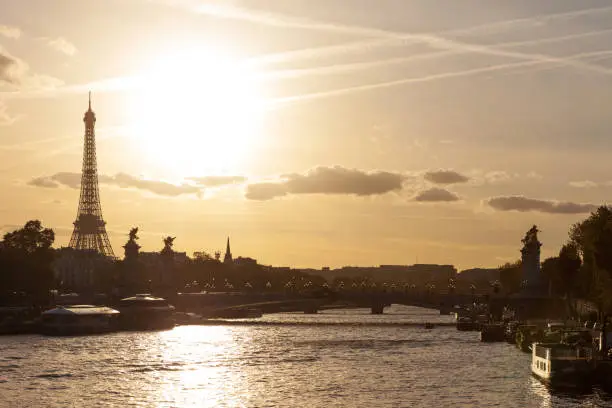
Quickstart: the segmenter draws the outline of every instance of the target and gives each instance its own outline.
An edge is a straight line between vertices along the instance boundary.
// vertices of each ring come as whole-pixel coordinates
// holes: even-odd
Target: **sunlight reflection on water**
[[[530,356],[505,343],[485,344],[478,342],[478,332],[457,332],[453,327],[438,327],[431,331],[420,327],[364,325],[360,326],[287,324],[268,326],[183,326],[169,331],[119,333],[101,336],[55,338],[38,336],[0,337],[0,372],[8,380],[0,383],[0,407],[7,407],[223,407],[344,407],[348,406],[405,407],[515,407],[570,407],[609,406],[597,394],[575,397],[552,394],[529,374]],[[360,311],[331,312],[313,316],[277,315],[264,318],[275,322],[318,319],[341,322],[406,321],[434,320],[435,313],[393,307],[387,316],[369,316]]]

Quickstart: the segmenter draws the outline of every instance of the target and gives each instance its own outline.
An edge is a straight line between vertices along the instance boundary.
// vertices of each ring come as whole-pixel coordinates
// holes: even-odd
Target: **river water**
[[[0,407],[436,407],[587,407],[612,406],[612,398],[598,391],[582,396],[553,394],[529,375],[530,356],[505,343],[485,344],[478,342],[478,332],[459,332],[453,327],[437,327],[432,330],[402,325],[411,322],[451,322],[450,316],[439,316],[437,312],[408,307],[392,306],[381,316],[374,316],[364,309],[328,311],[315,315],[289,314],[270,315],[254,320],[265,324],[241,324],[206,326],[184,326],[162,332],[134,332],[82,337],[0,336]]]

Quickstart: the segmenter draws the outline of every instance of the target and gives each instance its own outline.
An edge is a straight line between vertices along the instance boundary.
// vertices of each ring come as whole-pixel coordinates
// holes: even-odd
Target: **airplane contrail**
[[[601,51],[587,52],[573,55],[566,58],[575,59],[589,59],[595,61],[603,60],[608,59],[612,56],[612,50],[603,50]],[[538,72],[555,69],[559,68],[560,64],[547,64],[547,66],[541,66],[529,68],[513,70],[511,69],[507,72],[501,74],[502,76],[506,76],[517,75],[529,72],[530,73]]]
[[[371,61],[323,66],[307,68],[270,71],[263,76],[267,78],[293,78],[312,75],[323,75],[367,69],[383,65],[397,64],[420,60],[424,60],[456,55],[460,55],[466,52],[462,50],[447,50],[443,51],[428,52],[402,57],[396,57]],[[600,30],[534,40],[530,40],[502,43],[495,44],[497,48],[507,48],[525,46],[531,46],[565,41],[575,39],[601,35],[612,33],[612,29]],[[612,69],[607,71],[612,74]]]
[[[278,71],[262,75],[264,79],[277,77],[282,78],[291,78],[306,75],[317,75],[363,69],[388,64],[393,64],[407,62],[414,60],[429,59],[466,53],[474,52],[470,49],[459,48],[394,58],[383,60],[310,68]],[[4,92],[5,99],[40,97],[52,97],[60,93],[77,93],[89,90],[99,91],[120,91],[130,89],[135,89],[142,85],[142,79],[136,76],[104,79],[86,84],[65,86],[58,88],[27,91]],[[345,44],[293,51],[252,58],[253,62],[279,62],[289,58],[314,58],[324,55],[333,55],[342,50],[351,51],[360,49],[364,47],[375,47],[392,42],[406,42],[406,37],[414,34],[400,34],[394,33],[392,38],[376,39]],[[612,11],[612,6],[515,19],[489,23],[462,29],[446,31],[447,34],[467,34],[486,29],[501,27],[536,21],[551,21],[604,12]],[[549,38],[497,44],[493,47],[502,48],[520,46],[527,46],[568,40],[609,33],[612,29],[606,29]],[[557,65],[578,64],[582,69],[585,64],[578,61],[565,60],[558,57],[543,56],[537,60]],[[612,72],[607,68],[586,64],[589,69],[595,69],[598,73],[608,74]],[[519,57],[530,54],[509,52]],[[243,11],[240,16],[246,15]],[[496,50],[505,53],[507,52],[502,50]]]
[[[288,104],[350,94],[365,91],[393,87],[403,85],[428,82],[437,80],[469,76],[513,68],[528,67],[546,63],[549,61],[536,61],[532,60],[519,62],[502,64],[471,69],[430,75],[419,77],[407,78],[396,80],[356,86],[294,96],[277,98],[270,100],[268,105],[271,110]],[[607,55],[612,54],[611,50],[604,51],[578,54],[566,57],[567,60],[582,58],[586,56],[592,57],[598,55]]]
[[[406,45],[406,40],[390,39],[374,39],[372,40],[364,40],[328,46],[307,48],[277,53],[270,54],[252,58],[252,61],[257,64],[265,64],[283,62],[297,60],[318,58],[343,53],[357,52],[384,46]],[[441,35],[464,35],[475,34],[483,30],[513,26],[519,24],[540,21],[550,22],[559,19],[564,19],[599,13],[612,12],[612,5],[607,7],[593,8],[553,14],[535,16],[516,19],[492,22],[466,28],[443,31],[436,34]]]
[[[290,28],[300,28],[312,30],[334,32],[351,35],[400,40],[411,40],[429,45],[434,48],[440,48],[450,50],[460,50],[487,55],[536,61],[561,63],[565,65],[606,75],[610,73],[606,68],[574,60],[565,61],[561,58],[538,53],[525,53],[501,50],[491,46],[480,45],[451,40],[436,34],[408,33],[360,26],[299,19],[275,14],[256,12],[249,10],[208,4],[197,7],[196,11],[200,13],[219,17],[249,21],[257,23]]]

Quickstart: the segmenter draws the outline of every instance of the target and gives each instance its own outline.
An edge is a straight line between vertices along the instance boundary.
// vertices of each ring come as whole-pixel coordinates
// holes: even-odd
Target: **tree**
[[[580,272],[580,279],[589,298],[596,302],[601,311],[611,309],[610,296],[612,289],[612,207],[601,206],[585,220],[572,226],[570,233],[570,241],[575,246],[576,250],[582,257],[582,268]]]
[[[48,228],[43,228],[41,222],[38,220],[31,220],[26,223],[23,228],[12,232],[6,233],[2,242],[1,249],[17,250],[27,254],[34,254],[41,251],[45,251],[50,249],[54,241],[55,235],[53,230]]]
[[[33,303],[45,303],[49,301],[50,289],[54,288],[54,279],[52,267],[54,252],[51,247],[55,237],[53,230],[48,228],[44,228],[39,220],[31,220],[26,223],[23,228],[5,234],[3,239],[0,243],[0,288],[5,292],[22,292],[32,297]]]
[[[500,272],[499,276],[500,283],[505,292],[509,294],[517,292],[521,289],[523,273],[522,270],[522,264],[520,260],[512,263],[507,263],[499,267]]]
[[[577,246],[573,243],[570,242],[562,247],[559,253],[558,261],[559,287],[563,295],[570,296],[579,294],[577,285],[578,281],[578,276],[582,263]]]

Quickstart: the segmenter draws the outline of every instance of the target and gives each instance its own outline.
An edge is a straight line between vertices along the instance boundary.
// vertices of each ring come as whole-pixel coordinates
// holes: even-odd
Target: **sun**
[[[138,79],[139,85],[129,104],[131,128],[145,154],[160,167],[175,176],[186,177],[214,173],[232,172],[241,168],[241,164],[251,154],[258,141],[264,109],[264,100],[262,96],[257,73],[245,63],[211,49],[196,49],[165,55],[154,62]]]

